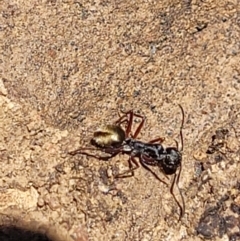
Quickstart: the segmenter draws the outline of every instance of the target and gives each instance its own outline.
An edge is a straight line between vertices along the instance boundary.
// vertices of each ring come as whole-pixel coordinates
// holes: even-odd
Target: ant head
[[[177,148],[173,147],[169,147],[164,151],[166,151],[166,155],[163,161],[162,169],[167,175],[171,175],[175,173],[177,169],[181,164],[182,156],[180,152],[179,152]]]

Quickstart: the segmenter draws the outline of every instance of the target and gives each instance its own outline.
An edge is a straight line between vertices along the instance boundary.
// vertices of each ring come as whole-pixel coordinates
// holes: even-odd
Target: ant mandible
[[[176,147],[163,147],[162,143],[165,139],[160,137],[148,142],[143,142],[136,139],[142,128],[146,119],[144,116],[134,113],[133,110],[126,112],[112,125],[107,125],[102,127],[95,132],[93,137],[91,140],[91,144],[98,148],[81,148],[77,150],[69,152],[70,155],[82,154],[102,160],[108,160],[121,153],[129,155],[128,163],[129,165],[129,169],[114,177],[118,178],[129,177],[125,174],[131,173],[130,177],[134,175],[134,170],[140,167],[139,163],[155,177],[159,181],[167,185],[167,183],[158,177],[156,173],[151,170],[148,166],[158,166],[164,175],[174,175],[170,190],[170,192],[180,209],[179,221],[185,213],[185,205],[182,193],[178,185],[182,168],[183,135],[182,132],[184,121],[184,111],[181,105],[179,105],[182,113],[182,121],[180,131],[181,148],[176,140]],[[141,119],[141,121],[133,134],[131,134],[134,116]],[[176,184],[182,200],[182,207],[173,192],[174,186]],[[88,151],[99,150],[110,155],[107,156],[96,155],[86,152]],[[126,123],[126,130],[124,131],[121,126],[124,123]],[[138,158],[139,162],[135,159]]]

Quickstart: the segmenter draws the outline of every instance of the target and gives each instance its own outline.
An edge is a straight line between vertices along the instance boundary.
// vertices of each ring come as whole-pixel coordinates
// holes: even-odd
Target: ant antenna
[[[181,145],[181,149],[178,151],[182,152],[183,150],[184,145],[183,142],[183,135],[182,131],[185,119],[185,116],[183,108],[180,104],[178,104],[181,110],[182,114],[182,122],[180,128],[180,135]]]
[[[182,169],[182,165],[180,162],[180,166],[178,174],[176,174],[175,172],[174,177],[171,187],[170,192],[173,193],[174,182],[175,183],[176,183],[177,188],[181,197],[182,203],[182,207],[174,195],[173,196],[176,202],[180,208],[180,211],[179,222],[185,212],[185,204],[182,192],[181,191],[178,184],[179,184],[179,181]],[[181,108],[182,116],[182,120],[180,128],[180,134],[181,148],[179,148],[179,145],[177,141],[175,140],[177,146],[177,150],[181,153],[183,150],[184,145],[183,142],[183,135],[182,131],[184,123],[185,117],[183,108],[179,103],[180,110]]]

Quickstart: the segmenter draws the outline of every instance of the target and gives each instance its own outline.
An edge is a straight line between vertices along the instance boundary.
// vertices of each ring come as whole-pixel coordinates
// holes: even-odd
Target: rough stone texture
[[[7,232],[5,226],[23,228],[46,234],[50,240],[76,241],[93,240],[139,240],[143,241],[154,240],[200,240],[205,237],[214,240],[239,240],[240,224],[240,144],[240,75],[239,71],[240,53],[240,1],[145,1],[141,0],[121,1],[70,1],[48,0],[44,1],[2,0],[0,6],[0,147],[1,162],[0,183],[0,232],[1,240],[10,240],[14,234],[19,241],[21,232]],[[136,169],[134,177],[114,180],[110,173],[127,168],[127,156],[119,155],[107,163],[79,155],[71,156],[66,153],[88,144],[94,131],[98,126],[118,120],[118,111],[133,109],[148,118],[139,138],[145,141],[161,136],[166,138],[165,145],[175,145],[174,139],[178,140],[181,121],[181,113],[177,104],[181,104],[185,110],[183,168],[179,185],[185,198],[186,212],[182,220],[178,222],[179,210],[167,187],[157,180],[143,168]],[[160,175],[158,167],[151,167]]]

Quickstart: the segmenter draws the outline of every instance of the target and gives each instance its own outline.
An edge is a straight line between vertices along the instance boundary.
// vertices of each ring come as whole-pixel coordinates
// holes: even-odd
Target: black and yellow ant
[[[180,220],[185,213],[185,205],[182,193],[178,186],[182,167],[183,136],[182,132],[184,121],[184,111],[181,105],[179,105],[182,113],[182,121],[180,131],[181,148],[179,148],[178,142],[175,140],[177,147],[164,147],[162,144],[165,138],[157,138],[148,142],[143,142],[136,139],[142,128],[146,119],[144,116],[135,113],[131,110],[127,112],[123,112],[124,114],[112,125],[106,125],[95,132],[93,137],[91,140],[91,144],[98,148],[81,148],[77,150],[69,152],[70,155],[82,154],[102,160],[108,160],[120,153],[129,155],[128,163],[129,165],[129,169],[123,173],[116,175],[117,178],[125,177],[129,173],[133,176],[135,171],[140,165],[153,174],[153,176],[161,182],[167,185],[167,183],[158,177],[159,176],[148,167],[151,166],[158,166],[165,175],[174,175],[170,190],[170,192],[180,209]],[[141,121],[133,135],[132,133],[133,117],[141,118]],[[174,186],[176,184],[182,200],[182,207],[173,192]],[[94,151],[99,150],[110,155],[107,156],[96,155],[86,152],[89,151]],[[126,123],[126,130],[124,131],[121,126],[124,123]],[[135,159],[138,158],[139,162]]]

